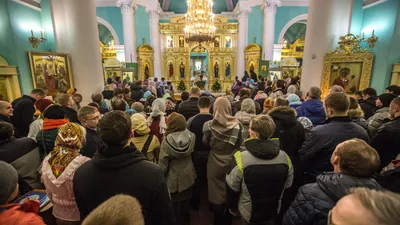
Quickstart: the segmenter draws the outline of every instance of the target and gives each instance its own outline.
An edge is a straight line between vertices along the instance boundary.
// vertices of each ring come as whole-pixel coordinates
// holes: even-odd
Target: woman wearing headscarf
[[[231,216],[226,206],[226,194],[225,177],[229,170],[229,164],[233,157],[234,152],[239,148],[242,142],[242,133],[243,127],[236,117],[232,116],[231,103],[224,97],[221,97],[216,100],[214,107],[214,119],[205,123],[203,127],[203,142],[206,146],[210,146],[211,150],[209,154],[207,169],[209,201],[212,203],[214,216],[214,224],[230,224]]]
[[[242,81],[243,83],[247,81],[247,79],[250,79],[249,73],[246,71],[245,70],[245,75],[243,76]]]
[[[287,99],[289,102],[289,106],[294,109],[295,109],[302,104],[302,103],[299,97],[295,94],[289,94],[287,98]]]
[[[148,83],[148,89],[153,95],[157,96],[157,91],[156,84],[153,80],[149,80]]]
[[[167,181],[168,189],[170,192],[175,214],[177,225],[185,225],[190,223],[190,210],[189,201],[191,194],[191,190],[196,178],[196,173],[192,162],[191,155],[194,149],[195,141],[195,135],[186,129],[186,119],[180,114],[176,113],[172,113],[168,121],[165,137],[161,145],[159,165],[165,174]]]
[[[240,121],[243,126],[242,135],[243,140],[247,140],[245,139],[249,138],[249,128],[250,122],[252,117],[256,116],[256,107],[254,101],[249,98],[246,99],[242,101],[241,110],[235,114],[235,117]]]
[[[263,112],[261,114],[265,115],[269,113],[268,112],[273,108],[273,105],[274,101],[269,98],[268,98],[264,101],[263,108]]]
[[[132,126],[133,138],[131,138],[131,143],[149,159],[149,161],[157,163],[158,159],[158,152],[160,147],[160,143],[157,137],[151,134],[150,133],[150,129],[147,125],[147,121],[145,117],[141,114],[140,113],[136,113],[131,116]]]
[[[54,150],[44,159],[42,169],[42,179],[46,189],[46,191],[53,205],[53,215],[55,216],[58,225],[71,225],[80,224],[80,213],[76,204],[73,188],[73,178],[76,170],[82,165],[90,159],[80,154],[80,150],[84,144],[86,133],[84,128],[74,123],[67,123],[59,128],[59,131],[55,143]]]
[[[148,116],[147,124],[150,128],[150,134],[154,135],[158,138],[160,143],[162,142],[164,133],[165,133],[167,127],[166,108],[165,102],[163,99],[157,98],[159,99],[154,100],[152,104],[152,110],[149,117]]]

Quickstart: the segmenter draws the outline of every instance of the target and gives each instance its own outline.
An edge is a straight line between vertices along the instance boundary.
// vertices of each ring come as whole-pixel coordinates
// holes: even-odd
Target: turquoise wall
[[[0,55],[6,59],[10,65],[17,65],[18,63],[16,56],[15,48],[16,48],[13,38],[13,34],[9,18],[7,1],[3,0],[0,0],[0,51]]]
[[[248,19],[248,39],[247,44],[249,44],[253,43],[253,38],[256,38],[256,43],[260,46],[262,46],[263,26],[263,21],[264,15],[262,9],[261,11],[261,6],[256,6],[252,7],[252,12],[249,14]]]
[[[46,51],[56,52],[56,46],[54,34],[50,4],[50,0],[41,0],[40,5],[41,3],[41,17],[42,29],[44,30],[45,34],[46,42],[44,43]]]
[[[135,13],[136,36],[136,43],[137,47],[143,44],[143,38],[146,38],[146,43],[149,44],[151,43],[150,30],[149,23],[150,17],[149,13],[145,12],[145,7],[140,5],[138,5],[138,9]]]
[[[352,14],[351,22],[350,33],[351,33],[355,35],[361,35],[362,26],[363,22],[363,18],[364,12],[363,8],[364,0],[354,0]]]
[[[398,39],[392,39],[398,37],[400,23],[396,24],[399,4],[399,0],[390,0],[380,4],[370,8],[365,9],[364,12],[362,29],[367,37],[371,36],[372,30],[375,29],[375,35],[379,37],[379,39],[372,51],[375,56],[373,66],[372,77],[370,86],[376,89],[378,93],[382,93],[389,84],[391,78],[392,64],[389,60],[391,53],[393,53],[392,60],[399,54],[391,51],[396,49],[400,43]],[[395,27],[396,27],[397,32],[394,33]],[[400,58],[397,58],[398,62]]]

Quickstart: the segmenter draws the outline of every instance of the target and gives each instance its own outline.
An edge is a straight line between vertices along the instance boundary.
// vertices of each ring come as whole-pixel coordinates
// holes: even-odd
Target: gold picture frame
[[[29,51],[28,53],[33,84],[34,88],[41,88],[47,91],[47,95],[50,95],[54,97],[59,93],[66,93],[69,89],[74,87],[72,77],[70,58],[68,54],[63,53],[43,52],[37,52]]]

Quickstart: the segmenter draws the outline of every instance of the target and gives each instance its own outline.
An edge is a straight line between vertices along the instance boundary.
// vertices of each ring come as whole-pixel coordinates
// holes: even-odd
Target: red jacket
[[[39,208],[39,203],[36,201],[29,201],[29,200],[22,204],[9,204],[0,206],[0,224],[3,225],[45,225],[45,224],[41,217],[37,215]]]

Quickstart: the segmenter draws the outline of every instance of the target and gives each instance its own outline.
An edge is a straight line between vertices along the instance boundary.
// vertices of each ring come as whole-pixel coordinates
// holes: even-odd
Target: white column
[[[104,81],[99,44],[99,38],[96,13],[96,4],[95,0],[53,0],[51,4],[53,23],[56,39],[57,52],[64,52],[69,54],[71,58],[72,70],[74,87],[77,88],[78,93],[83,94],[83,106],[91,101],[91,94],[97,91],[102,91],[104,88]]]
[[[154,77],[156,77],[160,79],[164,76],[161,71],[162,71],[161,66],[161,53],[160,42],[159,19],[159,12],[161,11],[154,11],[150,10],[150,26],[151,46],[153,47],[154,53]]]
[[[248,32],[248,14],[252,12],[250,8],[246,9],[239,9],[238,14],[238,19],[239,25],[238,29],[237,54],[237,75],[240,80],[244,75],[245,70],[245,51],[244,53],[247,44]]]
[[[122,19],[123,27],[124,45],[125,51],[125,62],[137,62],[136,41],[136,34],[135,27],[134,12],[136,9],[136,5],[134,5],[132,0],[117,0],[116,5],[121,8]]]
[[[266,0],[262,8],[264,11],[263,37],[262,45],[263,52],[261,57],[265,60],[273,60],[274,50],[275,27],[275,21],[277,9],[279,7],[282,5],[281,1],[277,0]]]
[[[305,95],[311,86],[321,86],[322,72],[323,74],[324,57],[329,51],[337,47],[338,38],[343,35],[345,35],[349,32],[351,20],[352,0],[343,0],[339,1],[335,0],[310,0],[309,3],[307,27],[305,42],[305,47],[303,59],[303,67],[301,81],[301,89]]]

